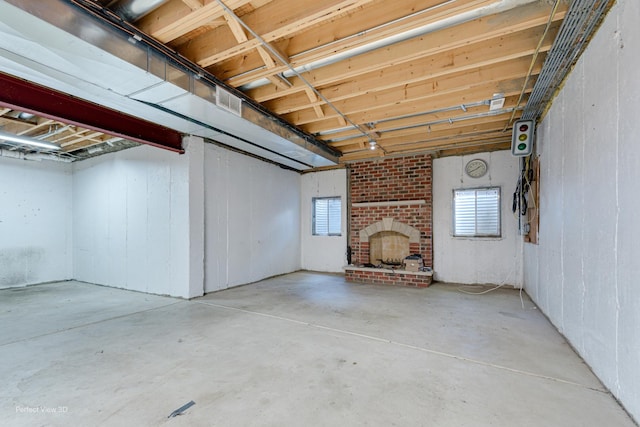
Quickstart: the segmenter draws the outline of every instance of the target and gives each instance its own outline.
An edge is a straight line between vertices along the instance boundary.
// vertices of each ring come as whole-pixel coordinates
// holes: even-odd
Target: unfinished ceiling
[[[61,150],[55,150],[55,157],[46,146],[28,146],[19,142],[5,141],[3,145],[7,155],[12,151],[16,152],[15,157],[19,157],[35,159],[47,159],[69,161],[79,160],[139,145],[138,143],[118,137],[114,137],[101,132],[20,111],[7,108],[0,108],[0,131],[20,136],[24,136],[39,141],[52,143],[59,146]]]
[[[118,25],[140,31],[228,86],[237,90],[285,123],[341,153],[340,162],[383,156],[423,152],[446,155],[505,149],[510,147],[512,122],[521,116],[569,9],[569,2],[541,0],[315,0],[68,0],[72,4]],[[575,0],[571,7],[574,14],[588,15],[592,22],[598,22],[612,4],[612,0]],[[85,140],[66,145],[83,147],[108,136],[87,133]],[[561,82],[556,76],[543,90],[551,94]],[[561,50],[582,49],[577,42],[570,40]],[[572,51],[565,72],[578,56]],[[581,32],[578,36],[581,43],[585,42],[589,33]],[[43,132],[53,132],[55,128],[42,125]]]

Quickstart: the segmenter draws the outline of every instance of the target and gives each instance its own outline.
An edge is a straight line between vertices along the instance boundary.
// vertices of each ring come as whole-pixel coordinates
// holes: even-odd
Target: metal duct
[[[9,0],[0,2],[0,71],[43,86],[155,123],[160,123],[179,132],[215,140],[298,170],[335,165],[340,152],[285,122],[236,90],[227,87],[203,69],[181,57],[106,11],[97,3],[87,0]],[[217,106],[217,88],[224,88],[242,100],[241,116]]]
[[[536,82],[522,115],[522,119],[536,120],[542,115],[544,110],[555,95],[555,90],[559,87],[582,52],[606,13],[615,0],[574,0],[571,5],[566,15],[553,45],[546,58],[541,72]]]
[[[168,0],[116,0],[109,3],[107,7],[127,22],[133,22],[141,18],[167,1]]]

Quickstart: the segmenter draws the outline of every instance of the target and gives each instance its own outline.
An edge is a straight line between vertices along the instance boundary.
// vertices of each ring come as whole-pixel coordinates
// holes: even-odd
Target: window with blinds
[[[313,198],[313,205],[312,234],[320,236],[341,236],[341,197],[324,197],[322,198]]]
[[[454,190],[453,195],[453,235],[459,237],[501,237],[500,187],[492,187],[490,188],[466,189]]]

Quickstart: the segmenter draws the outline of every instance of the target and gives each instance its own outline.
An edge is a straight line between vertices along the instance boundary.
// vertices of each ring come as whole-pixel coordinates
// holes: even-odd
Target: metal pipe
[[[287,66],[293,74],[296,76],[320,98],[325,103],[337,113],[342,118],[356,129],[371,142],[375,143],[375,142],[368,133],[344,114],[330,101],[321,93],[292,66],[290,62],[286,59],[275,49],[251,28],[239,17],[221,0],[216,0],[219,5],[223,8],[225,12],[235,20],[253,36],[257,40],[276,58],[283,64]]]
[[[300,73],[307,72],[366,53],[420,36],[477,19],[490,15],[499,13],[539,0],[501,0],[501,1],[434,22],[357,47],[283,72],[283,77],[291,77]],[[269,80],[265,78],[244,85],[239,88],[244,91],[269,84]],[[445,5],[451,2],[448,1],[393,21],[398,22]],[[385,23],[359,33],[351,37],[359,36],[385,27],[389,23]],[[332,43],[292,56],[294,58],[320,48],[329,47]]]
[[[458,110],[460,107],[456,106],[454,107],[449,107],[432,110],[424,112],[415,113],[391,118],[383,119],[377,121],[369,122],[374,127],[378,124],[383,123],[405,119],[413,118],[417,117],[445,112],[454,111]],[[313,134],[316,136],[323,136],[350,130],[354,128],[351,127],[341,127],[343,128],[333,129],[329,130],[320,132]],[[490,105],[490,100],[485,100],[477,102],[463,104],[467,108],[472,108],[486,105]],[[419,125],[424,127],[424,124]]]
[[[451,124],[462,121],[471,120],[479,118],[488,117],[510,113],[516,111],[521,110],[525,107],[512,107],[504,109],[491,111],[483,113],[479,113],[453,118],[442,119],[429,122],[392,128],[382,130],[378,128],[377,132],[382,134],[385,133],[405,130],[423,127],[428,127],[435,125],[447,123]],[[346,141],[346,140],[358,138],[359,136],[350,135],[344,137],[326,140],[327,143]]]
[[[166,2],[168,0],[116,0],[109,3],[107,7],[124,20],[128,22],[133,22],[141,18]]]

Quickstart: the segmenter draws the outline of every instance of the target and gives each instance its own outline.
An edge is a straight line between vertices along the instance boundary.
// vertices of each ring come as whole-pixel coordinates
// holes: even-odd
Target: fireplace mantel
[[[352,203],[352,207],[386,207],[403,206],[422,205],[426,204],[426,200],[395,200],[393,201],[369,202]]]

